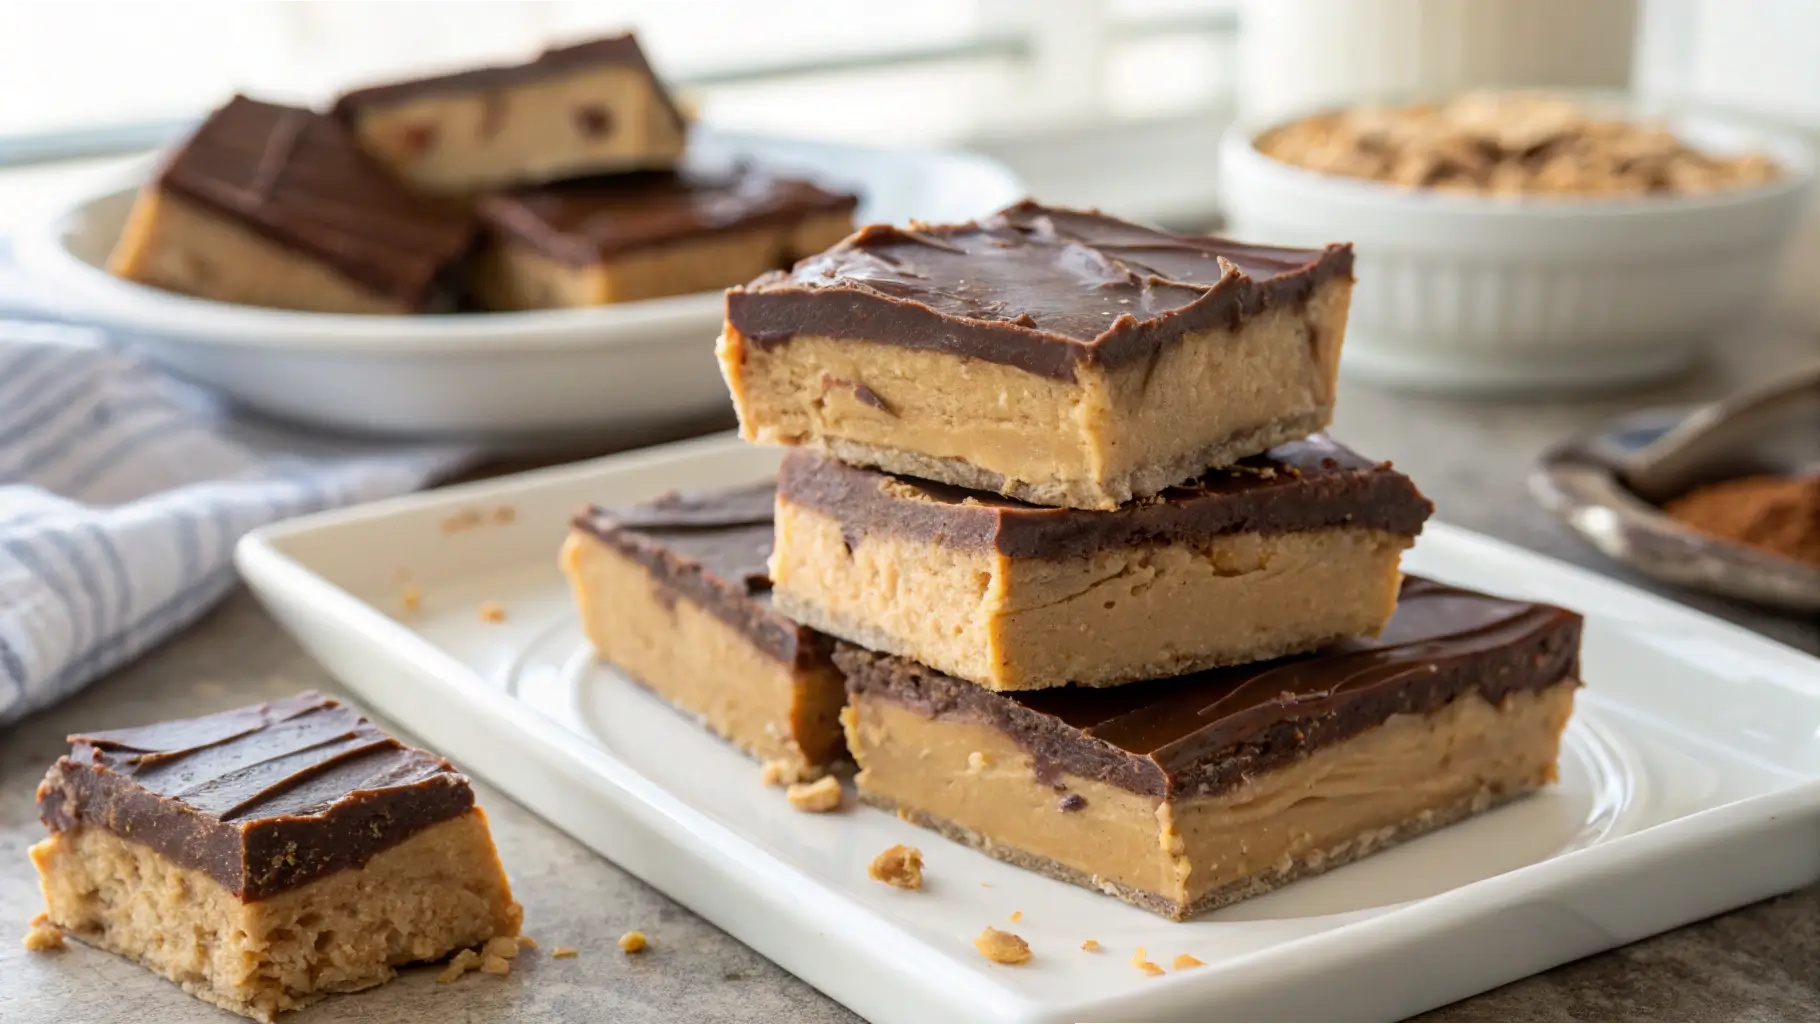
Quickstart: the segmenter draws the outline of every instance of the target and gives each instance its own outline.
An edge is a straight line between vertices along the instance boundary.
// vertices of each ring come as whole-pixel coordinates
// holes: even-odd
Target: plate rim
[[[1191,996],[1203,1004],[1295,983],[1310,966],[1357,961],[1375,948],[1430,939],[1584,880],[1820,818],[1820,778],[1800,779],[1781,789],[1713,806],[1308,935],[1240,954],[1179,978],[1172,975],[1101,997],[1045,1004],[917,939],[889,919],[678,798],[625,762],[504,693],[494,691],[477,672],[378,607],[339,586],[282,549],[286,538],[580,481],[605,472],[666,464],[743,445],[732,434],[721,434],[306,516],[256,529],[236,544],[235,564],[261,601],[271,607],[267,591],[287,591],[350,636],[418,670],[459,707],[481,710],[552,751],[546,762],[573,778],[582,773],[609,785],[598,796],[647,826],[672,852],[744,883],[747,897],[771,906],[787,906],[807,931],[873,948],[885,942],[898,973],[914,976],[939,1000],[954,1008],[969,1006],[1007,1020],[1107,1019],[1183,1006]],[[1693,622],[1777,660],[1814,661],[1800,650],[1621,581],[1461,528],[1431,522],[1438,535],[1494,555],[1530,560],[1644,600],[1654,613]],[[657,887],[824,992],[854,1008],[851,978],[836,977],[774,938],[731,926],[732,912]],[[1724,904],[1677,903],[1705,911],[1684,917],[1678,909],[1668,927],[1743,903],[1703,894]],[[342,681],[385,715],[413,727],[365,686]],[[1820,859],[1809,858],[1803,869],[1806,882],[1820,879]],[[1526,964],[1518,977],[1594,950],[1568,953],[1537,968]],[[1626,938],[1611,932],[1602,949]],[[515,800],[531,802],[502,786]]]

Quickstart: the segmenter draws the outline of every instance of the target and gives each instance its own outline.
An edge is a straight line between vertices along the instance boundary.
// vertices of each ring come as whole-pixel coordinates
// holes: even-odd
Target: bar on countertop
[[[358,89],[341,96],[332,112],[352,127],[366,148],[404,180],[429,193],[466,194],[593,174],[674,166],[683,154],[687,126],[683,115],[653,71],[634,35],[626,34],[548,50],[527,63],[475,69]]]
[[[120,277],[177,292],[232,303],[330,313],[408,313],[423,310],[437,299],[447,270],[467,252],[473,236],[473,218],[463,209],[410,192],[364,154],[342,124],[316,112],[236,97],[212,114],[170,154],[141,192],[108,265]]]
[[[1001,695],[906,660],[841,643],[833,657],[849,678],[850,705],[844,716],[862,799],[1017,865],[1096,890],[1178,920],[1314,875],[1481,811],[1555,781],[1560,736],[1570,716],[1577,683],[1581,617],[1561,608],[1498,598],[1411,577],[1395,617],[1380,638],[1346,641],[1327,652],[1110,689],[1063,689]]]
[[[707,728],[759,759],[777,762],[794,778],[816,777],[846,757],[838,716],[845,699],[842,677],[829,658],[831,640],[780,615],[771,605],[766,565],[772,544],[774,484],[767,482],[721,490],[669,494],[652,502],[611,509],[592,508],[577,516],[561,556],[589,639],[598,655],[674,706],[699,718]]]
[[[133,959],[183,986],[192,995],[245,1016],[266,1020],[335,992],[354,991],[387,982],[401,964],[434,960],[497,936],[517,935],[521,917],[469,781],[441,757],[405,746],[333,698],[309,693],[200,718],[71,736],[71,751],[51,768],[37,793],[39,812],[52,835],[32,848],[52,924],[80,940]]]
[[[1317,250],[1272,248],[1162,232],[1104,216],[1023,202],[976,223],[946,226],[869,226],[817,257],[729,292],[719,355],[747,440],[820,448],[847,462],[996,493],[1041,505],[1110,509],[1324,428],[1331,418],[1336,372],[1351,291],[1352,250],[1340,244]]]
[[[900,655],[994,690],[1020,690],[1067,685],[1112,685],[1287,655],[1381,629],[1395,608],[1401,557],[1433,509],[1407,477],[1317,434],[1111,512],[1036,507],[993,495],[856,468],[802,449],[787,453],[780,476],[773,577],[777,607],[797,621],[873,649]]]
[[[726,288],[825,249],[850,233],[857,196],[827,190],[807,180],[786,178],[742,166],[719,171],[650,172],[580,180],[482,198],[476,208],[486,233],[475,271],[473,292],[487,308],[509,310],[599,305]]]

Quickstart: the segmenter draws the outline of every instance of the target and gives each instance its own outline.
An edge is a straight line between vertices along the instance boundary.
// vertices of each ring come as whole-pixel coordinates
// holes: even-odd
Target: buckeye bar
[[[748,441],[818,447],[844,460],[1051,506],[1110,509],[1327,426],[1352,283],[1350,246],[1305,250],[1251,246],[1213,238],[1174,235],[1103,216],[1024,202],[977,223],[948,226],[869,226],[818,257],[729,293],[719,356]]]
[[[990,495],[851,467],[806,451],[789,452],[781,469],[773,577],[778,608],[797,621],[873,649],[899,654],[996,691],[1071,685],[1104,686],[1302,652],[1347,636],[1375,634],[1392,615],[1402,556],[1433,509],[1408,478],[1319,436],[1287,445],[1112,512],[1041,508]]]
[[[333,113],[351,126],[366,147],[402,179],[427,192],[464,194],[598,173],[674,166],[683,153],[686,131],[685,119],[653,72],[635,38],[628,34],[550,50],[521,65],[482,68],[355,90],[338,99]]]
[[[169,156],[140,195],[109,261],[109,270],[121,277],[177,292],[226,302],[328,313],[407,313],[421,310],[436,300],[445,270],[468,251],[474,224],[465,210],[411,193],[365,155],[342,124],[311,111],[236,97],[215,112]]]
[[[361,990],[388,981],[399,964],[433,960],[497,936],[517,935],[521,917],[469,781],[442,758],[403,745],[336,700],[310,693],[201,718],[69,737],[72,750],[52,767],[36,793],[40,815],[53,834],[32,848],[52,924],[87,943],[136,960],[200,999],[262,1021],[334,993]]]
[[[481,199],[477,208],[487,236],[478,261],[473,291],[487,308],[508,310],[598,305],[725,288],[825,249],[850,233],[857,196],[827,191],[810,182],[742,168],[724,172],[655,172],[579,181]]]
[[[782,616],[771,607],[766,565],[771,548],[774,485],[767,483],[723,490],[669,495],[649,503],[613,509],[594,508],[577,517],[560,558],[578,604],[583,628],[598,655],[673,705],[699,718],[706,727],[757,758],[781,762],[801,777],[819,775],[846,755],[837,714],[845,699],[841,676],[830,660],[830,640]]]
[[[996,694],[912,662],[841,644],[834,659],[848,674],[851,704],[845,715],[862,799],[1014,864],[1102,892],[1178,920],[1317,874],[1528,793],[1555,780],[1560,736],[1572,712],[1582,619],[1564,608],[1510,601],[1411,577],[1395,617],[1380,639],[1347,641],[1330,652],[1112,689],[1049,690],[1010,696]]]

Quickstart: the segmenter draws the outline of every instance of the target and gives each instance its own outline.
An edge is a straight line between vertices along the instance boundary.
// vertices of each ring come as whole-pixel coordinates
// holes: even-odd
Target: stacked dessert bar
[[[1179,919],[1341,864],[1550,783],[1577,682],[1580,619],[1572,613],[1401,576],[1399,563],[1433,509],[1408,478],[1327,438],[1351,284],[1351,249],[1292,250],[1173,235],[1101,215],[1021,203],[975,224],[865,228],[818,256],[730,292],[719,354],[747,439],[789,447],[774,487],[697,495],[580,517],[566,556],[590,635],[602,653],[748,750],[825,770],[846,745],[862,799],[1009,861]],[[827,727],[844,678],[843,737]]]
[[[175,148],[144,188],[109,263],[117,275],[169,290],[221,301],[332,313],[411,313],[451,307],[456,297],[494,311],[592,305],[723,288],[820,250],[848,234],[858,198],[746,166],[685,166],[686,120],[629,34],[548,51],[524,64],[476,69],[351,91],[324,112],[235,97]]]

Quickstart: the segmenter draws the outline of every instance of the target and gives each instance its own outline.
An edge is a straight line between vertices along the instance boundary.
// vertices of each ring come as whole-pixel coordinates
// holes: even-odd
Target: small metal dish
[[[1668,518],[1660,505],[1703,484],[1754,473],[1793,474],[1820,470],[1820,365],[1736,397],[1692,410],[1654,410],[1634,414],[1567,438],[1544,451],[1529,479],[1531,492],[1537,500],[1605,554],[1663,581],[1801,613],[1820,613],[1820,568],[1703,534]]]

